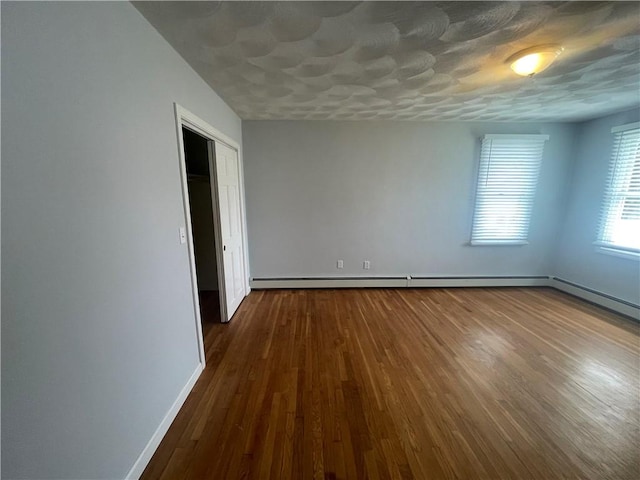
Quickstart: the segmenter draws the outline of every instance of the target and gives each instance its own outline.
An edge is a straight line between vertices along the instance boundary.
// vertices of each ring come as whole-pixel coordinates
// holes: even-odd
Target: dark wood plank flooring
[[[608,479],[640,479],[639,396],[639,333],[637,323],[550,289],[504,289],[396,289],[256,291],[246,298],[230,324],[211,324],[206,330],[206,368],[144,473],[142,479],[410,479],[479,478],[550,479],[573,478]]]

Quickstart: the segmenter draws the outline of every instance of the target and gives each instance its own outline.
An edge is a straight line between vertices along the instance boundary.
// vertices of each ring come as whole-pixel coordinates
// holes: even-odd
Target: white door
[[[224,320],[229,321],[245,296],[244,263],[239,181],[239,163],[237,151],[219,142],[215,142],[215,164],[217,191],[217,201],[220,217],[220,237],[222,245],[223,271],[224,290],[226,303],[226,314]]]

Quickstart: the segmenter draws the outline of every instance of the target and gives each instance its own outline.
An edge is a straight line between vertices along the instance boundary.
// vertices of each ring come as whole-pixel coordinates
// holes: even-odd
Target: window
[[[637,255],[640,251],[640,122],[611,129],[614,136],[612,153],[601,211],[599,230],[596,244],[607,250],[621,251]]]
[[[546,135],[484,135],[482,142],[481,153],[476,192],[476,200],[471,239],[471,245],[510,245],[527,243],[529,226],[545,141],[550,137]]]

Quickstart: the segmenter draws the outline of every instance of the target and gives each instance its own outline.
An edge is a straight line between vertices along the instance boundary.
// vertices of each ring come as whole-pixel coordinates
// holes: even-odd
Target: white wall
[[[636,260],[622,258],[600,253],[593,244],[596,239],[601,202],[603,198],[612,146],[611,127],[639,121],[640,111],[635,109],[588,122],[579,125],[578,140],[572,172],[570,194],[562,224],[562,234],[555,260],[555,275],[561,278],[636,304],[640,304],[640,263]]]
[[[117,479],[125,476],[199,363],[186,245],[179,245],[178,227],[184,224],[173,101],[179,103],[240,143],[242,123],[130,4],[117,2],[77,3],[2,3],[2,329],[2,457],[4,478]]]
[[[458,275],[548,275],[551,269],[551,251],[557,241],[559,217],[565,199],[571,155],[576,128],[569,124],[514,124],[375,122],[313,122],[247,121],[243,124],[245,173],[251,274],[254,278],[318,276],[390,275],[435,276]],[[546,133],[551,137],[546,145],[530,232],[530,244],[525,246],[470,247],[469,242],[480,137],[486,133]],[[344,270],[336,270],[336,259],[344,259]],[[372,261],[370,271],[362,270],[364,259]]]

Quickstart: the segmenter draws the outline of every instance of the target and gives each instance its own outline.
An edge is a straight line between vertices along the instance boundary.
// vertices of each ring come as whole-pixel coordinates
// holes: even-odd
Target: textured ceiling
[[[356,119],[524,121],[531,120],[583,120],[640,104],[640,3],[632,2],[251,2],[135,2],[136,7],[182,56],[243,119]],[[515,76],[504,60],[521,49],[545,43],[559,43],[566,50],[549,69],[531,78]]]

